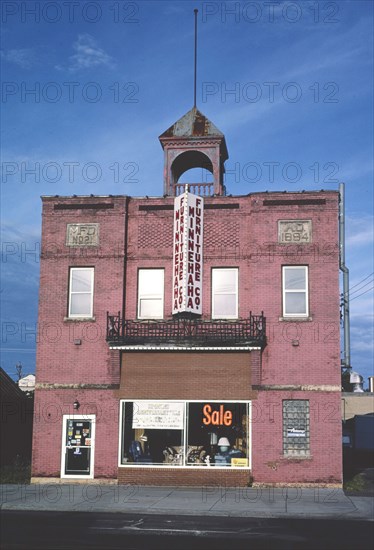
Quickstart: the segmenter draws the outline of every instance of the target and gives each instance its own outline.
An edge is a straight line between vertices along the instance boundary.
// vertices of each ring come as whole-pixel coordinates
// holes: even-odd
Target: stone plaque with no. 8
[[[77,224],[67,224],[66,245],[69,246],[99,246],[99,223],[79,223]]]
[[[310,243],[312,240],[312,224],[311,220],[278,220],[278,243],[283,244],[301,244]]]

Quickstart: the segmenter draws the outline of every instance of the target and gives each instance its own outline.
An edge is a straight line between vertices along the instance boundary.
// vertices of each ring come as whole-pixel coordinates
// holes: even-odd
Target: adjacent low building
[[[229,157],[224,135],[195,107],[159,137],[165,154],[164,185],[161,197],[97,196],[43,197],[42,243],[33,455],[33,481],[92,480],[153,485],[206,485],[245,486],[249,484],[307,485],[312,484],[338,486],[342,483],[340,346],[339,337],[339,255],[338,226],[339,192],[331,191],[249,193],[241,196],[228,196],[224,187],[224,162]],[[180,178],[188,169],[199,167],[211,171],[213,183],[180,184]]]
[[[33,399],[20,389],[15,381],[0,367],[0,467],[5,469],[3,473],[7,470],[16,469],[22,467],[29,466],[31,459],[31,446],[33,426]]]

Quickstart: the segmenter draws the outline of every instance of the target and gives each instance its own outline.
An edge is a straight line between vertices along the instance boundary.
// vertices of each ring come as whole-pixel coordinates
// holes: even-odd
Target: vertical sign
[[[174,244],[173,267],[173,314],[188,312],[198,314],[202,314],[202,269],[203,247],[203,214],[204,202],[202,198],[188,192],[188,187],[186,184],[186,189],[184,193],[175,198],[174,207]]]

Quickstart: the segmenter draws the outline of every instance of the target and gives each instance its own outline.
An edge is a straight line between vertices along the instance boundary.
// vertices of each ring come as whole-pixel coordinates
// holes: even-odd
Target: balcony
[[[179,347],[186,346],[191,348],[210,347],[259,347],[263,349],[266,345],[266,320],[262,311],[261,315],[254,315],[250,313],[249,318],[230,321],[226,320],[210,320],[179,318],[168,320],[126,320],[121,317],[120,312],[116,315],[107,314],[107,325],[106,340],[110,346],[156,346]]]

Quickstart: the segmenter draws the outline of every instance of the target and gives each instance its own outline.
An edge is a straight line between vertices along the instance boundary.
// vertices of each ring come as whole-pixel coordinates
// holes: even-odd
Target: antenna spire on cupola
[[[194,22],[195,26],[194,41],[194,108],[196,108],[196,100],[197,80],[197,19],[198,9],[194,8]]]
[[[164,196],[177,196],[184,191],[185,185],[178,180],[188,169],[201,168],[211,173],[213,177],[213,182],[205,182],[201,181],[189,184],[190,191],[201,196],[220,196],[225,195],[225,187],[223,181],[225,170],[224,163],[229,158],[224,134],[198,109],[196,104],[197,78],[197,18],[198,10],[194,9],[195,22],[194,75],[194,104],[191,110],[189,111],[158,137],[160,141],[165,154],[164,171]]]

